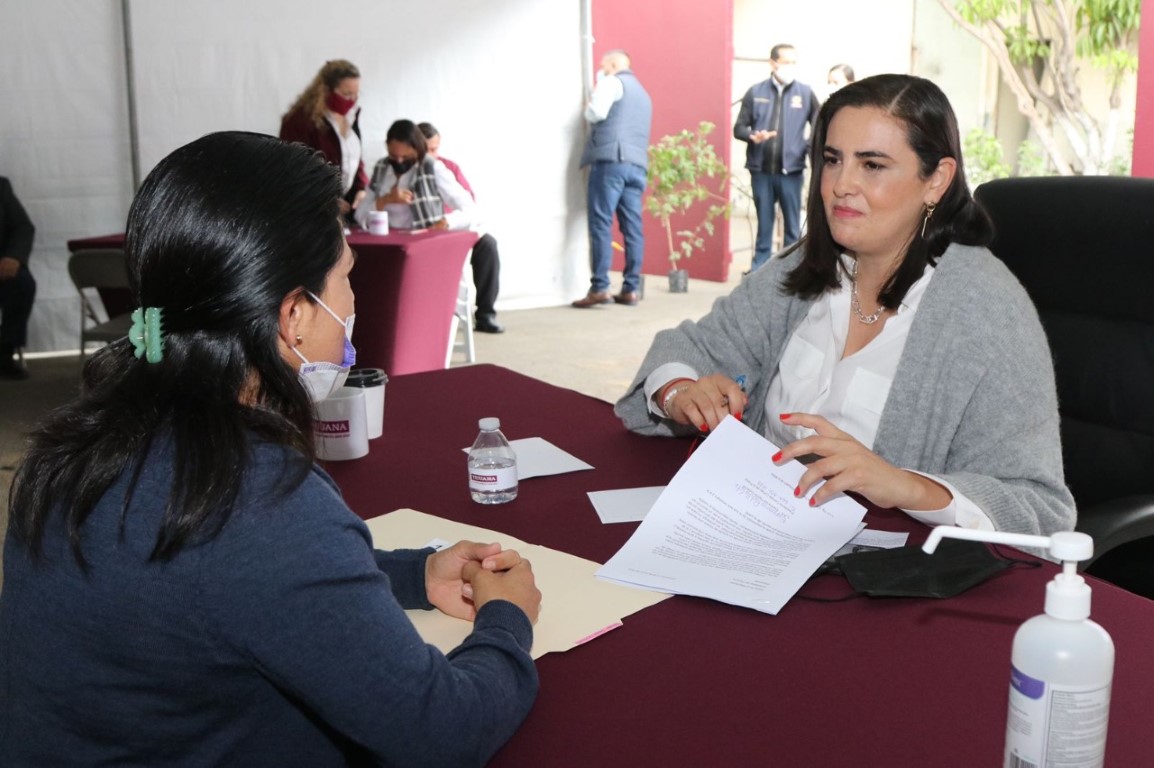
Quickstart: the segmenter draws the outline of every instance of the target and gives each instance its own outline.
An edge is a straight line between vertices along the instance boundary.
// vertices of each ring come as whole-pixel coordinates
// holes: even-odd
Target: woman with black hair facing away
[[[363,163],[363,151],[359,121],[360,108],[359,103],[360,71],[351,61],[336,59],[326,62],[282,118],[279,136],[282,140],[302,143],[322,153],[328,161],[341,170],[341,189],[340,208],[342,214],[351,214],[363,197],[368,180]]]
[[[0,608],[0,764],[7,765],[479,765],[487,760],[521,723],[536,696],[537,676],[529,652],[540,599],[528,562],[498,545],[461,542],[446,550],[374,551],[367,528],[345,505],[330,478],[313,463],[312,403],[339,387],[355,354],[349,341],[355,302],[347,277],[354,261],[338,220],[339,177],[319,154],[266,136],[234,132],[209,135],[173,152],[148,175],[129,212],[126,246],[132,291],[141,304],[129,337],[105,347],[86,364],[82,395],[39,426],[13,483]],[[403,609],[434,608],[475,622],[472,634],[447,657],[421,641]]]
[[[1047,341],[1031,301],[1009,270],[984,247],[993,236],[988,218],[973,200],[966,183],[956,121],[946,96],[930,81],[906,75],[880,75],[841,88],[823,105],[814,131],[807,235],[796,248],[752,275],[702,319],[659,333],[627,394],[615,406],[628,429],[655,436],[707,432],[731,413],[782,448],[774,462],[813,458],[794,493],[817,506],[839,492],[854,491],[882,508],[898,508],[927,523],[1045,534],[1073,527],[1076,510],[1063,478],[1054,374]]]

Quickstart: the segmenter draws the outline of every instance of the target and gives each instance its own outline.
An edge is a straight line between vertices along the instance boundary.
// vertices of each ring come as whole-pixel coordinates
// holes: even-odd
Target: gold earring
[[[921,236],[924,241],[925,238],[926,228],[936,208],[936,203],[932,202],[927,202],[925,205],[925,211],[922,228],[921,229]]]
[[[295,338],[296,344],[298,347],[303,341],[303,340],[302,336],[298,334]]]

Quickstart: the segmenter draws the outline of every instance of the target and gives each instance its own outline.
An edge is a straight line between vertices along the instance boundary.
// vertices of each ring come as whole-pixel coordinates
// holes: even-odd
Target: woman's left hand
[[[879,507],[913,510],[935,510],[947,507],[953,498],[950,492],[937,483],[919,474],[897,468],[821,416],[803,413],[791,413],[780,416],[785,424],[813,429],[818,433],[786,445],[774,458],[775,465],[810,454],[822,457],[807,466],[795,492],[801,498],[821,479],[826,479],[810,499],[811,506],[819,505],[840,492],[851,491],[858,493]]]
[[[443,218],[429,225],[430,230],[447,230],[449,227],[448,223],[446,219]]]
[[[472,587],[463,577],[464,566],[471,562],[478,562],[483,569],[496,572],[509,569],[521,562],[520,554],[514,550],[503,550],[498,543],[484,544],[467,541],[460,541],[452,546],[434,553],[426,561],[426,589],[429,602],[447,615],[472,621],[477,613],[471,599]]]

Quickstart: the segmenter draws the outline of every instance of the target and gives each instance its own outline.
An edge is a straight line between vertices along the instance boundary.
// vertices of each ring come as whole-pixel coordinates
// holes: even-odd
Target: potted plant
[[[686,130],[662,137],[657,143],[649,147],[648,194],[645,205],[649,212],[659,219],[665,231],[671,268],[669,274],[670,292],[687,292],[688,272],[678,266],[680,259],[690,257],[694,251],[705,249],[705,236],[714,234],[714,221],[719,216],[729,217],[731,203],[716,190],[722,188],[728,175],[726,166],[708,139],[715,125],[703,120],[695,131]],[[673,216],[678,216],[681,228],[674,231]]]

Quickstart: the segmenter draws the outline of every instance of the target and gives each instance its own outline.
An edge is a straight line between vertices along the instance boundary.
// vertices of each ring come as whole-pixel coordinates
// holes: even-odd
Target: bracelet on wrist
[[[671,418],[669,408],[676,396],[682,391],[687,388],[688,384],[693,383],[693,379],[683,378],[674,381],[667,385],[660,404],[660,409],[666,418]]]

